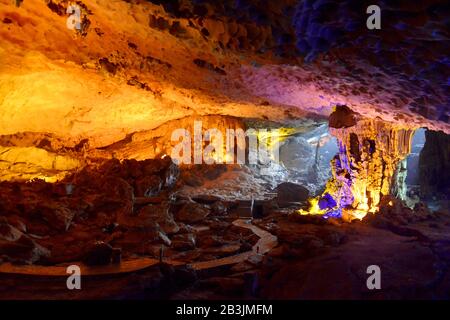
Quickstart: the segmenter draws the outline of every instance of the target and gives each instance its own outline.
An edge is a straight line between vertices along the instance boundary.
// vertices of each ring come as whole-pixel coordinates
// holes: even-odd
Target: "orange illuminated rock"
[[[417,99],[414,87],[404,87],[404,81],[377,71],[374,79],[366,61],[354,61],[351,69],[331,60],[314,66],[300,64],[298,59],[285,60],[275,57],[273,52],[256,54],[259,48],[269,48],[277,40],[272,37],[273,31],[269,25],[257,25],[253,23],[239,23],[232,19],[221,18],[189,19],[182,16],[175,17],[148,1],[133,2],[100,0],[95,2],[78,1],[83,15],[82,32],[77,32],[67,27],[67,1],[52,1],[53,6],[44,1],[24,1],[18,8],[9,0],[0,0],[0,61],[0,135],[13,134],[21,132],[52,133],[71,141],[89,139],[91,147],[103,147],[123,139],[129,134],[156,128],[169,121],[191,115],[228,115],[247,118],[267,118],[271,120],[284,120],[304,117],[308,112],[328,117],[333,104],[346,104],[354,110],[373,118],[378,116],[385,120],[450,131],[447,121],[433,121],[422,116],[423,111],[414,112],[408,109],[408,96]],[[282,16],[282,3],[267,4],[271,15]],[[363,75],[360,71],[353,78],[351,70],[367,70]],[[283,27],[289,29],[290,21],[283,21]],[[152,16],[159,27],[151,27]],[[432,112],[432,106],[427,106],[427,114]],[[365,78],[363,86],[359,77]],[[205,61],[199,65],[193,61]]]

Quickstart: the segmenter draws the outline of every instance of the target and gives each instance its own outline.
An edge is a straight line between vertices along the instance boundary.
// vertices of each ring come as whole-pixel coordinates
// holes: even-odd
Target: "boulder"
[[[0,239],[8,241],[16,241],[24,234],[16,228],[8,224],[8,221],[6,217],[0,217]]]
[[[49,250],[36,243],[36,242],[16,228],[8,224],[5,218],[1,216],[0,223],[0,255],[6,260],[14,262],[30,264],[37,262],[50,256]]]
[[[334,128],[343,128],[355,126],[357,121],[356,117],[356,113],[354,112],[348,107],[344,105],[339,105],[341,106],[336,106],[335,110],[330,114],[329,119],[329,127]]]
[[[187,233],[189,234],[184,234],[176,235],[172,237],[172,248],[176,250],[190,250],[195,249],[196,245],[196,243],[194,235]]]
[[[197,242],[200,247],[204,249],[207,248],[213,247],[217,247],[222,245],[224,241],[221,237],[204,232],[201,235],[197,236]]]
[[[219,231],[227,229],[230,225],[230,223],[225,221],[217,220],[212,220],[208,222],[210,229],[214,231],[214,230]]]
[[[13,215],[8,217],[8,223],[12,226],[16,228],[22,232],[25,233],[27,232],[27,227],[25,223],[24,219],[23,219],[16,215]]]
[[[162,179],[164,188],[172,188],[175,184],[180,174],[179,169],[177,165],[173,163],[172,159],[168,156],[161,159],[148,159],[140,162],[144,176],[155,175],[159,176]]]
[[[161,191],[162,190],[163,182],[161,178],[159,176],[155,175],[150,175],[152,176],[145,176],[140,178],[135,181],[135,196],[138,197],[150,197],[158,195]]]
[[[163,203],[159,205],[148,205],[142,208],[134,219],[135,221],[134,225],[149,226],[153,226],[157,223],[164,232],[168,234],[173,234],[178,232],[180,228],[174,220],[173,215],[169,212],[167,203]]]
[[[59,204],[42,204],[36,208],[35,214],[45,220],[51,228],[53,228],[59,231],[67,231],[69,228],[76,213],[69,209]]]
[[[217,201],[211,205],[211,209],[212,215],[220,216],[224,216],[228,214],[228,207],[221,201]]]
[[[46,238],[38,240],[40,244],[49,249],[51,253],[50,257],[45,260],[48,264],[57,264],[75,261],[81,261],[85,257],[86,253],[86,249],[91,241],[90,239],[93,239],[99,235],[93,234],[90,229],[85,232],[90,234],[88,238],[84,235],[82,231],[77,231],[76,235],[73,231],[63,234],[54,236],[50,238]],[[78,232],[81,234],[78,237]]]
[[[309,194],[309,190],[302,186],[294,183],[288,182],[284,182],[279,184],[276,190],[277,192],[277,202],[279,207],[287,207],[293,204],[300,202],[307,201]]]
[[[186,203],[175,215],[175,219],[182,222],[191,224],[203,221],[210,213],[210,209],[205,206],[195,203]]]

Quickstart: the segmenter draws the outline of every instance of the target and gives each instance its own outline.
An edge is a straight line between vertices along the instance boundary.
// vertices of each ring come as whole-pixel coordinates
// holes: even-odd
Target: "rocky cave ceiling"
[[[379,118],[410,128],[424,127],[449,133],[449,59],[449,6],[447,1],[382,1],[382,30],[367,30],[365,26],[367,1],[249,1],[149,1],[137,0],[115,1],[75,1],[82,9],[82,30],[70,30],[67,26],[67,0],[0,0],[0,135],[15,135],[18,145],[27,145],[16,134],[29,132],[51,135],[74,145],[87,138],[91,147],[104,147],[121,140],[131,133],[151,130],[186,116],[223,115],[288,122],[307,117],[327,118],[334,106],[342,104],[370,118]]]

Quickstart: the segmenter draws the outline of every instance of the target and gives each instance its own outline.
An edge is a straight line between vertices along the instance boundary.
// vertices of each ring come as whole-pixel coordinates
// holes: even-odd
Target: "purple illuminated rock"
[[[318,203],[319,207],[323,210],[327,209],[331,209],[337,206],[337,204],[333,197],[328,193],[325,193],[321,198]]]

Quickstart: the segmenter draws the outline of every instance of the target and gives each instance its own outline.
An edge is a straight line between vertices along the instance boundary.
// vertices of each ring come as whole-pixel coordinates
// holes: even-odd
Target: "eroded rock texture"
[[[2,233],[0,237],[0,259],[20,263],[57,263],[73,260],[81,260],[96,240],[114,244],[114,239],[127,229],[140,228],[141,234],[145,234],[148,242],[157,241],[172,229],[169,228],[171,215],[163,210],[154,210],[159,218],[151,218],[142,213],[139,217],[140,222],[135,225],[133,217],[142,206],[137,203],[136,198],[154,197],[171,190],[174,186],[179,175],[178,168],[168,158],[160,160],[148,160],[140,162],[133,160],[120,161],[116,159],[94,163],[80,171],[67,177],[62,182],[50,183],[37,179],[27,183],[19,182],[0,182],[0,210],[2,214]],[[115,232],[117,236],[110,236]]]
[[[378,211],[381,198],[386,195],[390,195],[393,188],[394,177],[398,178],[397,169],[401,161],[410,153],[411,141],[414,130],[378,120],[367,119],[353,112],[347,106],[340,106],[330,115],[330,131],[338,140],[339,152],[332,161],[332,171],[333,177],[327,184],[326,189],[323,195],[313,200],[311,210],[331,216],[342,216],[347,219],[362,218],[368,213],[374,213]]]
[[[448,131],[448,96],[445,90],[447,74],[447,61],[443,53],[447,52],[446,31],[440,26],[447,7],[440,1],[426,1],[427,5],[386,4],[383,8],[383,39],[374,31],[345,32],[345,38],[336,34],[348,16],[364,21],[366,16],[361,3],[356,6],[350,1],[342,1],[339,5],[324,1],[278,1],[274,2],[244,1],[117,1],[77,2],[81,9],[82,19],[80,31],[67,28],[67,1],[59,0],[46,1],[28,0],[15,7],[12,1],[2,0],[0,4],[1,36],[0,56],[2,63],[0,77],[0,134],[5,135],[27,132],[55,135],[64,139],[66,145],[76,145],[87,138],[91,147],[104,147],[121,140],[135,132],[154,129],[169,121],[192,115],[216,114],[283,121],[301,118],[310,113],[328,117],[334,105],[343,104],[372,118],[377,117],[394,122]],[[301,53],[309,55],[309,50],[297,52],[295,46],[304,41],[315,52],[328,52],[311,64],[304,63]],[[333,50],[341,45],[350,50]],[[325,42],[329,43],[323,48],[315,48]]]

